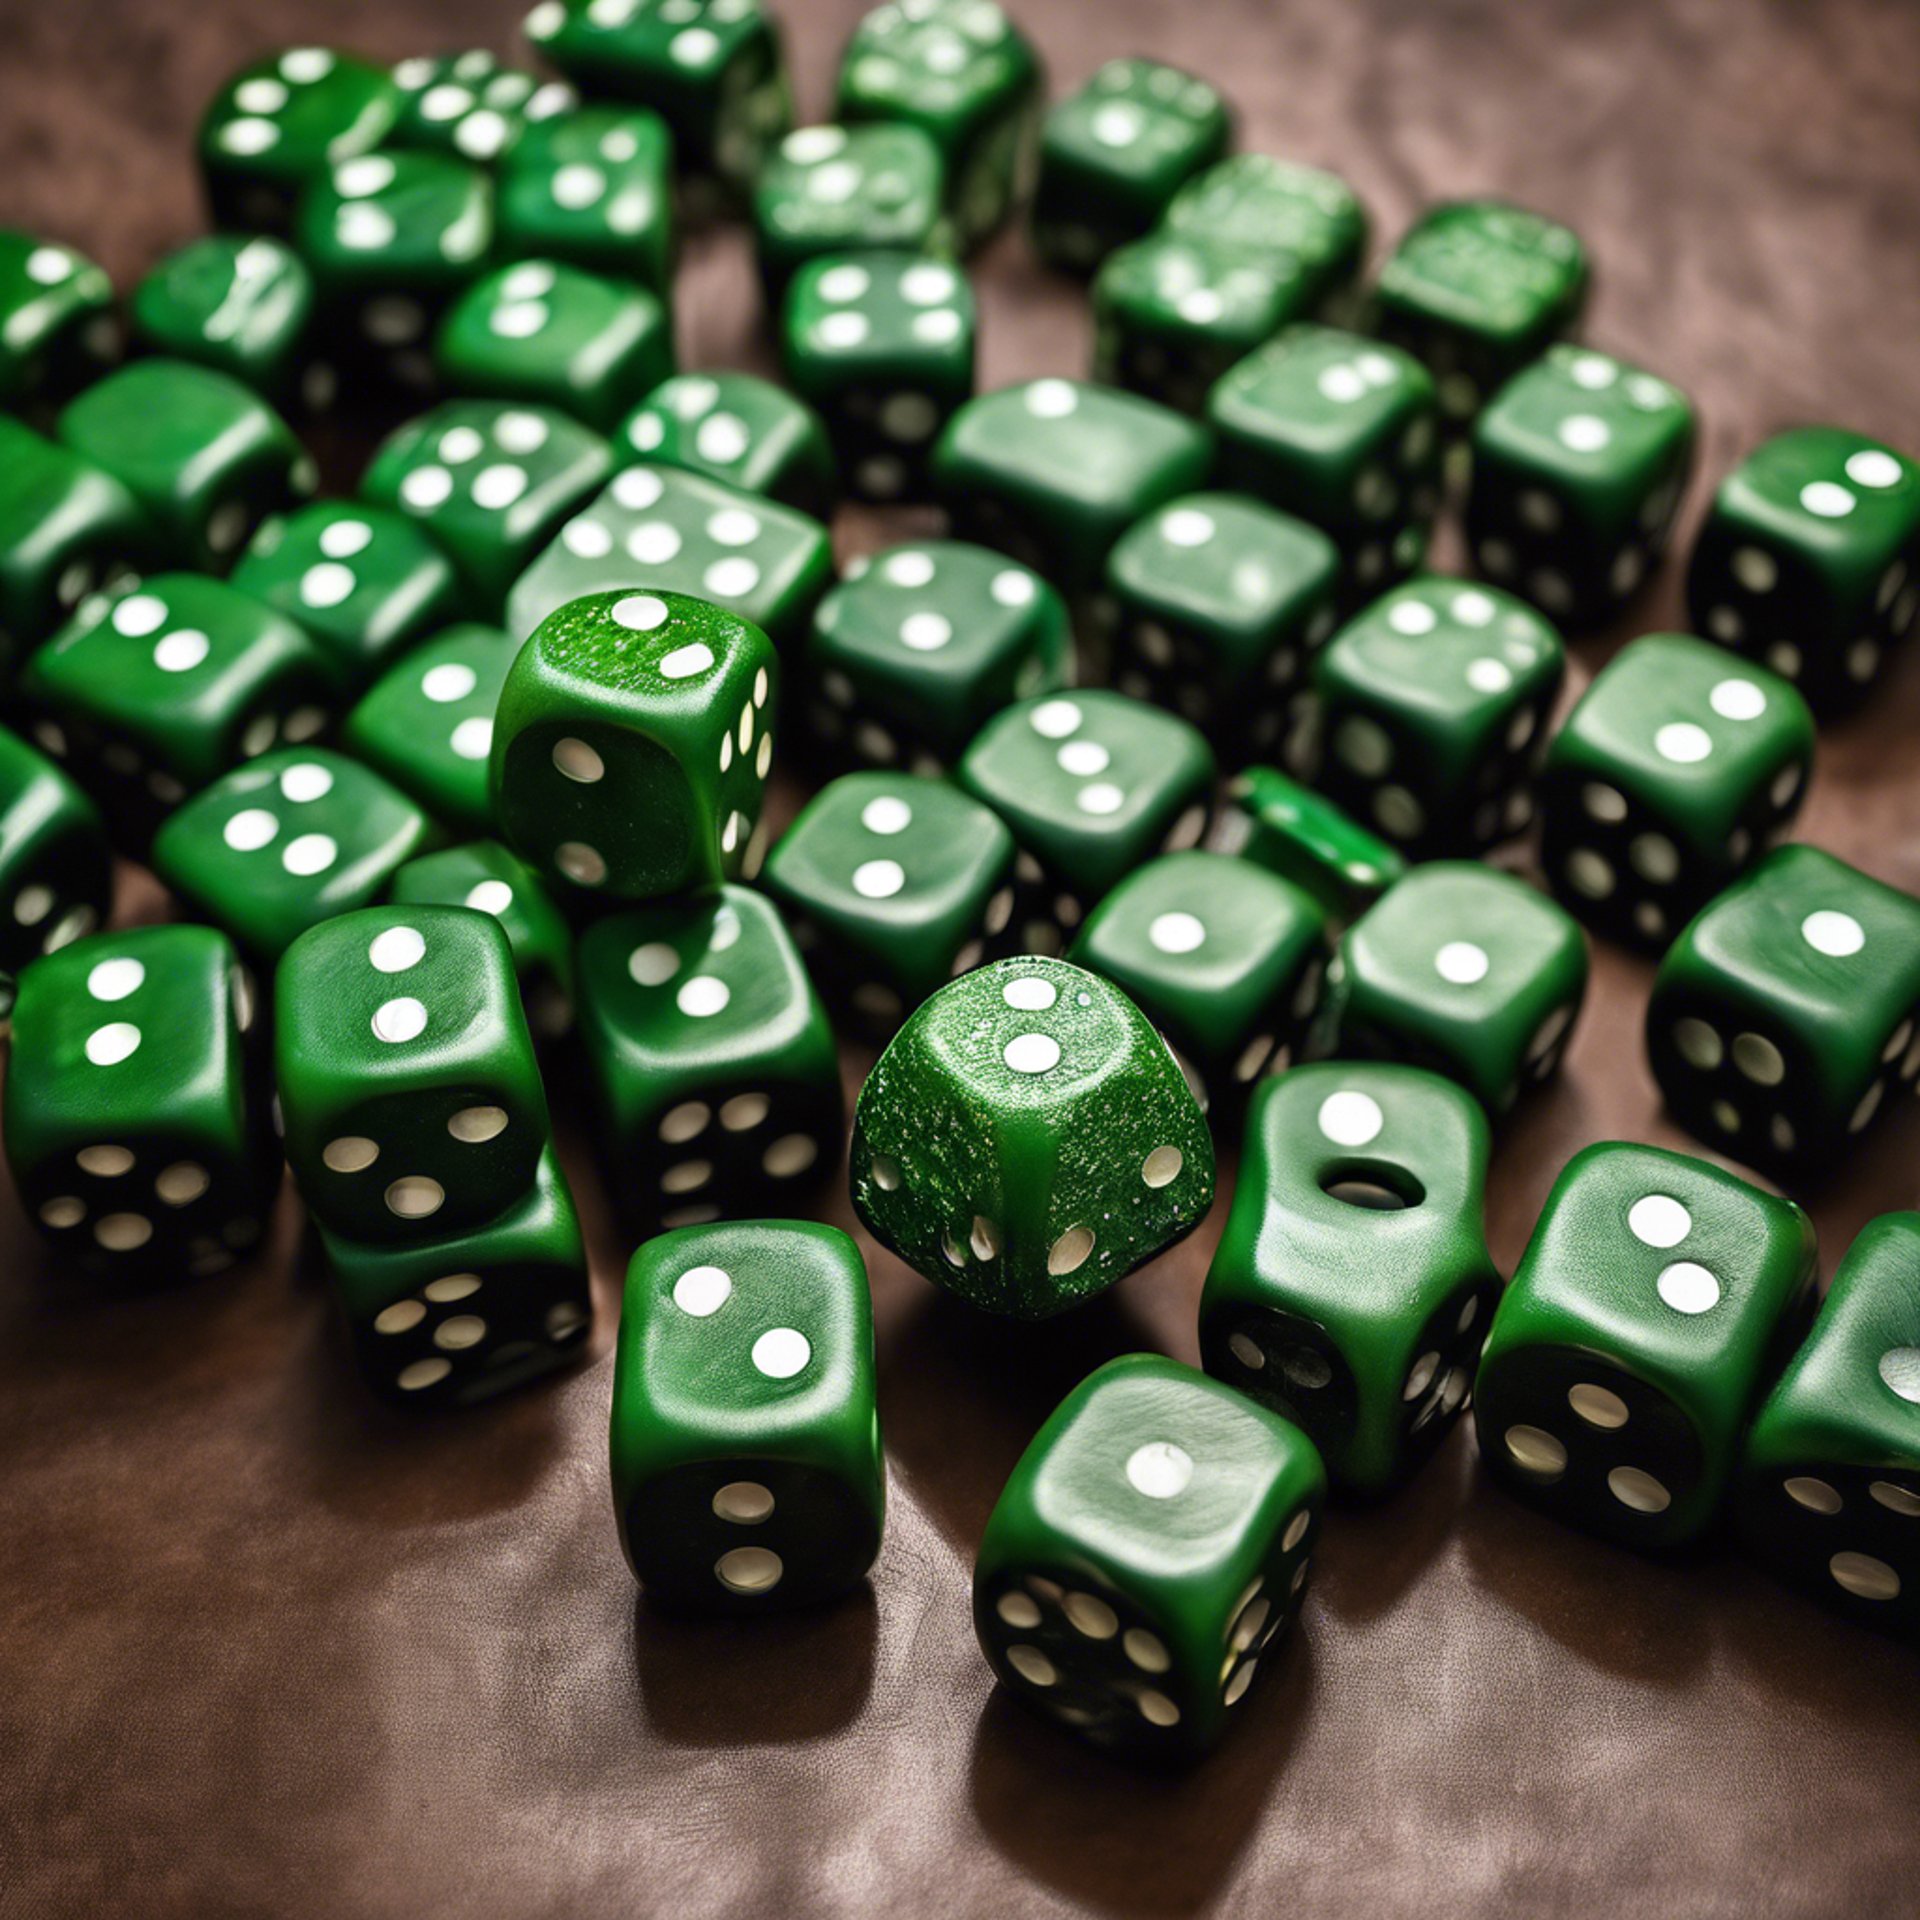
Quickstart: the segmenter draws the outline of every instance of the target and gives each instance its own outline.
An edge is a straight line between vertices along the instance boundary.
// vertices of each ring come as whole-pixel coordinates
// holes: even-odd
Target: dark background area
[[[1194,1239],[1082,1313],[1033,1329],[971,1319],[871,1246],[892,1507],[870,1596],[753,1628],[662,1622],[639,1608],[615,1541],[605,1470],[611,1324],[626,1253],[577,1138],[569,1142],[603,1316],[590,1365],[495,1407],[419,1424],[374,1409],[343,1358],[288,1201],[267,1255],[235,1274],[140,1302],[99,1300],[44,1261],[10,1194],[0,1195],[0,1915],[47,1915],[1150,1914],[1911,1915],[1920,1896],[1920,1661],[1772,1585],[1725,1551],[1649,1565],[1523,1512],[1478,1475],[1466,1426],[1408,1492],[1330,1519],[1300,1631],[1261,1678],[1231,1743],[1185,1779],[1127,1774],[994,1696],[967,1619],[971,1549],[1005,1473],[1059,1392],[1104,1358],[1146,1345],[1192,1359],[1194,1302],[1225,1204]],[[1499,190],[1573,223],[1598,267],[1587,337],[1680,383],[1704,412],[1703,464],[1683,532],[1733,458],[1778,425],[1829,419],[1920,449],[1920,9],[1907,0],[1292,0],[1014,0],[1064,92],[1111,55],[1149,52],[1215,79],[1241,110],[1243,143],[1344,173],[1376,216],[1376,252],[1433,196]],[[91,252],[123,286],[200,223],[190,141],[200,108],[229,70],[269,46],[325,41],[386,58],[475,44],[514,49],[519,6],[411,0],[0,0],[0,216]],[[1611,1136],[1690,1147],[1662,1117],[1638,1038],[1650,969],[1604,950],[1565,1076],[1504,1129],[1490,1199],[1495,1254],[1509,1271],[1554,1172],[1577,1146]],[[1920,658],[1908,657],[1866,716],[1828,731],[1799,835],[1920,892]],[[979,261],[983,385],[1085,368],[1085,305],[1004,238]],[[683,365],[768,363],[743,240],[735,231],[695,242],[679,290]],[[1811,1201],[1827,1273],[1866,1217],[1916,1201],[1920,1120],[1909,1101]],[[783,0],[803,117],[821,116],[854,1]],[[1673,566],[1618,634],[1577,647],[1576,687],[1622,637],[1679,621]],[[843,558],[880,537],[872,518],[841,527]],[[151,884],[133,881],[128,910],[156,911]]]

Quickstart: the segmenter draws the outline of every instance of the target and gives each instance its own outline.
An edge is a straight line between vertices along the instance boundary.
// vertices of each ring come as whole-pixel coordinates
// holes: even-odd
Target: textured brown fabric
[[[659,1622],[637,1609],[611,1525],[605,1466],[609,1326],[583,1371],[496,1407],[420,1426],[372,1409],[341,1356],[288,1204],[267,1257],[241,1273],[144,1302],[100,1302],[45,1265],[9,1196],[0,1197],[0,1915],[1032,1915],[1912,1915],[1920,1898],[1920,1666],[1912,1654],[1834,1621],[1725,1554],[1650,1566],[1530,1516],[1483,1481],[1464,1431],[1404,1496],[1331,1519],[1302,1629],[1252,1696],[1236,1740],[1186,1780],[1140,1779],[1086,1753],[992,1694],[967,1621],[969,1553],[1003,1475],[1056,1395],[1096,1362],[1143,1345],[1192,1358],[1194,1298],[1217,1224],[1086,1312],[1035,1330],[969,1320],[889,1259],[873,1255],[892,1513],[870,1597],[756,1630]],[[1245,143],[1344,171],[1390,237],[1429,196],[1501,188],[1573,222],[1599,262],[1591,338],[1678,379],[1703,405],[1709,475],[1772,426],[1829,417],[1920,447],[1920,11],[1907,0],[1538,0],[1028,1],[1019,6],[1064,88],[1117,52],[1174,57],[1222,83],[1243,111]],[[198,107],[230,66],[268,45],[327,39],[386,55],[511,38],[514,5],[400,0],[0,0],[0,217],[73,240],[126,280],[198,222],[189,140]],[[1564,1081],[1506,1130],[1494,1176],[1493,1242],[1510,1266],[1553,1172],[1576,1145],[1612,1135],[1685,1145],[1660,1115],[1637,1036],[1649,969],[1606,952]],[[1803,832],[1889,880],[1920,889],[1920,660],[1908,659],[1868,716],[1828,733]],[[1084,366],[1083,305],[1004,241],[982,264],[983,376],[991,383]],[[693,248],[679,314],[687,365],[763,361],[743,248],[730,235]],[[1915,1115],[1904,1111],[1814,1203],[1827,1271],[1863,1219],[1915,1199]],[[818,113],[854,3],[786,0],[803,105]],[[606,1320],[625,1256],[574,1140]],[[1671,569],[1635,629],[1677,617]]]

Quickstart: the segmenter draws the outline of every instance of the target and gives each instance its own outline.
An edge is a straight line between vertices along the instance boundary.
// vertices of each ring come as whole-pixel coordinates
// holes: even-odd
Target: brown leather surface
[[[886,1257],[872,1256],[891,1485],[889,1533],[868,1597],[756,1629],[664,1623],[639,1610],[612,1529],[604,1463],[611,1316],[625,1253],[572,1141],[604,1315],[590,1365],[496,1407],[420,1425],[372,1409],[341,1356],[288,1204],[267,1257],[235,1275],[141,1302],[101,1302],[43,1263],[9,1195],[0,1197],[0,1915],[25,1916],[788,1914],[1911,1915],[1920,1903],[1920,1661],[1795,1599],[1724,1552],[1650,1566],[1526,1514],[1478,1476],[1465,1430],[1403,1496],[1331,1518],[1301,1630],[1253,1694],[1234,1742],[1188,1779],[1126,1774],[994,1697],[967,1622],[969,1554],[1003,1475],[1054,1398],[1092,1364],[1141,1345],[1192,1358],[1194,1298],[1217,1224],[1093,1308],[1038,1330],[972,1321]],[[1830,417],[1920,447],[1920,11],[1907,0],[1536,0],[1024,1],[1060,87],[1122,51],[1171,56],[1220,81],[1242,109],[1246,144],[1338,167],[1391,235],[1431,195],[1503,188],[1573,222],[1599,262],[1590,337],[1678,379],[1705,410],[1707,474],[1774,425]],[[198,107],[230,66],[266,45],[325,39],[387,55],[510,38],[517,5],[398,0],[0,0],[0,214],[93,250],[123,282],[198,221],[188,142]],[[1660,1115],[1637,1037],[1648,969],[1605,952],[1565,1079],[1505,1130],[1491,1197],[1495,1253],[1510,1267],[1554,1170],[1581,1142],[1615,1135],[1685,1145]],[[1920,889],[1920,660],[1909,659],[1867,717],[1829,732],[1802,832],[1889,880]],[[1004,241],[982,264],[983,374],[990,383],[1084,366],[1082,306]],[[763,361],[743,249],[727,235],[693,249],[680,314],[686,364]],[[1826,1272],[1865,1218],[1916,1198],[1912,1103],[1814,1203]],[[786,3],[804,105],[818,113],[854,3]],[[1632,630],[1675,619],[1672,569]]]

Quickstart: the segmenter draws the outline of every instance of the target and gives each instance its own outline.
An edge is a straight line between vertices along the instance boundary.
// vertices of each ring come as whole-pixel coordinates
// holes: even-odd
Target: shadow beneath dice
[[[1820,1727],[1846,1727],[1848,1742],[1863,1754],[1882,1746],[1895,1754],[1912,1754],[1912,1704],[1920,1677],[1920,1650],[1820,1604],[1815,1595],[1775,1578],[1758,1565],[1730,1557],[1710,1569],[1717,1597],[1717,1650],[1729,1681],[1762,1700],[1778,1725],[1783,1712]]]

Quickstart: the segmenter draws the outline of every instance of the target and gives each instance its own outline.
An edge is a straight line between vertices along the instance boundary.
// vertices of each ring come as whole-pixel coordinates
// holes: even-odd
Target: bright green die
[[[1167,1047],[1137,1008],[1109,982],[1061,961],[1028,956],[992,963],[941,988],[909,1018],[873,1068],[859,1096],[850,1156],[854,1209],[875,1237],[928,1279],[985,1311],[1026,1319],[1045,1318],[1099,1294],[1195,1227],[1214,1197],[1214,1155],[1206,1121]]]
[[[1195,1760],[1223,1735],[1277,1637],[1298,1613],[1327,1485],[1314,1445],[1297,1428],[1201,1373],[1157,1355],[1133,1354],[1111,1361],[1081,1382],[1056,1409],[1015,1467],[986,1526],[973,1576],[975,1632],[996,1675],[1018,1698],[1097,1746],[1138,1761],[1168,1763]]]
[[[1310,311],[1326,307],[1352,283],[1366,250],[1369,221],[1352,188],[1334,174],[1257,153],[1226,157],[1181,188],[1167,208],[1165,232],[1181,238],[1200,236],[1253,258],[1265,258],[1282,270],[1290,266],[1299,276],[1298,304]]]
[[[1813,846],[1779,847],[1708,904],[1674,941],[1659,969],[1647,1011],[1647,1052],[1671,1113],[1684,1127],[1714,1148],[1777,1174],[1796,1178],[1839,1159],[1920,1071],[1914,1024],[1920,1015],[1920,901]]]
[[[1533,776],[1547,746],[1547,727],[1564,673],[1564,647],[1554,628],[1522,602],[1501,591],[1428,575],[1394,589],[1364,609],[1316,655],[1312,668],[1318,748],[1315,783],[1339,804],[1370,823],[1411,858],[1477,854],[1525,830],[1534,816]]]
[[[58,419],[58,437],[69,449],[119,481],[144,509],[159,547],[168,557],[197,571],[223,571],[260,525],[313,492],[318,471],[289,427],[262,398],[226,375],[182,361],[155,359],[136,362],[103,379],[67,406]]]
[[[111,854],[102,821],[92,802],[64,771],[13,733],[0,728],[0,972],[15,976],[35,956],[58,950],[104,923],[112,898]]]
[[[15,229],[0,228],[0,408],[50,407],[99,376],[118,357],[119,337],[113,314],[112,286],[103,270],[73,250]]]
[[[1250,864],[1215,852],[1187,851],[1154,859],[1127,876],[1092,912],[1069,951],[1068,959],[1123,988],[1177,1051],[1205,1091],[1209,1113],[1239,1097],[1261,1073],[1284,1069],[1302,1043],[1318,1001],[1328,956],[1324,913],[1296,887]]]
[[[836,492],[834,457],[823,422],[811,407],[771,382],[747,373],[714,371],[678,374],[660,383],[619,429],[615,441],[648,462],[686,470],[778,502],[819,520],[830,515]]]
[[[1324,1062],[1289,1072],[1255,1092],[1232,1211],[1206,1280],[1200,1311],[1200,1343],[1208,1372],[1298,1424],[1315,1441],[1335,1482],[1354,1493],[1381,1495],[1413,1473],[1439,1445],[1464,1405],[1500,1285],[1486,1242],[1483,1200],[1491,1142],[1483,1111],[1461,1088],[1415,1067]]]
[[[778,666],[766,636],[748,620],[681,594],[596,594],[569,603],[541,624],[513,661],[497,709],[489,773],[494,809],[503,836],[540,871],[619,899],[641,899],[710,886],[746,871],[771,763]]]
[[[55,1245],[86,1266],[117,1277],[168,1280],[217,1272],[257,1242],[279,1181],[279,1161],[259,1101],[247,1035],[254,1019],[253,991],[226,938],[205,927],[170,926],[100,933],[31,963],[19,977],[4,1103],[4,1146],[23,1205]]]
[[[1748,1551],[1776,1571],[1862,1622],[1913,1638],[1920,1630],[1920,1214],[1887,1214],[1868,1222],[1841,1262],[1810,1335],[1756,1414],[1743,1451],[1736,1509]]]
[[[761,884],[785,909],[797,943],[829,1002],[848,1005],[867,1028],[889,1035],[904,1015],[949,980],[1002,951],[1014,916],[1014,844],[1005,826],[987,809],[943,781],[890,773],[851,773],[829,783],[812,798],[772,850]]]
[[[1813,1302],[1814,1228],[1802,1209],[1703,1161],[1637,1144],[1601,1143],[1574,1156],[1549,1194],[1532,1238],[1494,1316],[1475,1385],[1476,1425],[1486,1466],[1510,1491],[1573,1524],[1644,1551],[1678,1547],[1698,1537],[1713,1520],[1736,1467],[1741,1435],[1766,1385],[1803,1332]]]
[[[332,369],[307,357],[314,300],[312,277],[298,255],[281,242],[262,235],[217,234],[202,237],[165,258],[142,279],[131,296],[130,315],[136,340],[152,352],[212,368],[254,390],[283,410],[297,400],[309,411],[319,411],[333,398]]]
[[[1590,962],[1580,930],[1560,907],[1510,874],[1467,862],[1432,862],[1415,868],[1349,929],[1331,969],[1317,1050],[1353,1059],[1387,1059],[1428,1068],[1465,1084],[1496,1117],[1510,1109],[1525,1086],[1549,1078],[1562,1057],[1584,996]]]
[[[417,56],[400,61],[392,71],[403,98],[389,144],[454,155],[486,166],[499,161],[521,140],[527,127],[574,108],[578,100],[572,89],[561,83],[543,83],[532,73],[504,65],[491,51],[476,48],[440,57]]]
[[[496,187],[497,230],[503,258],[550,258],[633,281],[663,296],[670,290],[674,251],[671,192],[671,142],[663,120],[649,111],[602,104],[577,108],[530,126],[500,167]]]
[[[651,1605],[746,1616],[829,1599],[858,1585],[878,1553],[884,1517],[885,1475],[876,1402],[872,1318],[864,1263],[852,1238],[832,1227],[782,1218],[690,1227],[656,1236],[638,1248],[626,1279],[615,1366],[610,1439],[614,1506],[623,1550]]]
[[[271,964],[302,931],[337,914],[368,905],[382,894],[399,866],[432,843],[434,832],[424,813],[379,775],[335,753],[306,748],[278,750],[229,773],[187,801],[162,824],[153,841],[153,866],[161,878],[190,907],[224,929],[254,958]]]
[[[1234,777],[1210,842],[1215,850],[1236,855],[1293,883],[1339,920],[1353,920],[1407,872],[1407,862],[1395,848],[1359,824],[1324,796],[1270,767],[1253,765]]]

